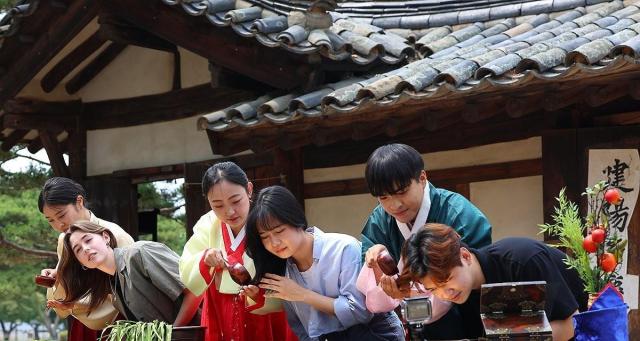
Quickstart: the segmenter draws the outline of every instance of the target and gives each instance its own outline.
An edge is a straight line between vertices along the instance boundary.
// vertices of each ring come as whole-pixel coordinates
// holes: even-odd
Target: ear
[[[253,192],[253,186],[252,182],[248,182],[247,185],[247,191],[249,198],[250,200]]]
[[[82,208],[84,207],[84,199],[82,195],[78,195],[76,198],[76,205],[79,205],[81,209]]]
[[[420,183],[424,186],[426,185],[427,181],[428,180],[427,175],[425,170],[422,170],[420,174],[419,179]]]
[[[103,239],[104,239],[108,246],[110,243],[110,238],[109,234],[105,231],[103,231],[102,234]]]
[[[471,264],[472,256],[471,258],[471,253],[467,248],[463,247],[461,247],[460,250],[460,256],[461,260],[464,265],[468,265]]]

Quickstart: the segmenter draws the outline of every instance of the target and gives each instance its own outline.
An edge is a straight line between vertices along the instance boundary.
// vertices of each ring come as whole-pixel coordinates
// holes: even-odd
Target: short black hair
[[[207,169],[207,170],[203,176],[202,185],[203,196],[206,197],[209,191],[214,185],[219,183],[224,180],[242,186],[246,189],[249,181],[245,172],[236,164],[230,161],[217,163]]]
[[[374,196],[392,195],[410,185],[413,180],[418,181],[421,173],[424,169],[424,162],[419,152],[408,145],[395,143],[382,146],[376,149],[370,156],[366,164],[365,175],[369,191]]]
[[[276,226],[270,225],[276,222],[304,230],[307,228],[307,221],[302,207],[295,197],[289,190],[284,187],[275,185],[265,188],[260,191],[248,216],[246,225],[247,245],[247,254],[253,259],[256,271],[254,282],[258,283],[265,273],[271,273],[283,276],[285,271],[286,260],[280,258],[266,250],[259,234],[259,230],[273,230]]]
[[[45,182],[38,198],[38,207],[40,212],[43,213],[43,209],[45,205],[55,206],[73,204],[75,203],[79,195],[83,197],[85,207],[89,206],[88,205],[86,194],[83,186],[71,179],[63,177],[52,177]]]

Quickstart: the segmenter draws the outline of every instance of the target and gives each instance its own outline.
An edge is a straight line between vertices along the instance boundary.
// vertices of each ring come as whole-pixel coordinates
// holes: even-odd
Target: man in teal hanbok
[[[365,174],[370,193],[378,198],[379,204],[369,217],[362,231],[362,253],[365,264],[369,267],[374,267],[377,257],[383,250],[387,250],[396,261],[400,261],[401,250],[404,243],[418,228],[426,223],[439,223],[451,226],[462,236],[462,241],[472,248],[478,248],[491,244],[491,226],[483,213],[462,195],[435,187],[428,181],[421,155],[412,147],[402,144],[390,144],[378,148],[372,153],[367,162]],[[460,323],[464,323],[454,308],[436,321],[425,326],[423,335],[430,339],[459,339]],[[393,298],[407,297],[407,291],[400,291],[390,277],[382,275],[379,279],[380,285],[386,294]]]

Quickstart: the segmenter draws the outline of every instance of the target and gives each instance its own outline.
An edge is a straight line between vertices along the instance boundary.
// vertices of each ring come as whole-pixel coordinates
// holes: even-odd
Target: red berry
[[[592,236],[591,235],[587,235],[583,241],[583,247],[588,253],[592,253],[596,252],[597,248],[597,244],[592,240]]]
[[[600,243],[604,242],[605,236],[605,232],[604,230],[600,228],[596,228],[591,232],[592,241],[596,243]]]
[[[618,205],[620,204],[622,200],[621,195],[618,189],[614,188],[611,188],[606,191],[604,195],[604,199],[610,204],[614,205]]]
[[[612,253],[606,252],[605,251],[600,258],[600,265],[604,272],[613,272],[617,266],[617,262],[616,257]]]

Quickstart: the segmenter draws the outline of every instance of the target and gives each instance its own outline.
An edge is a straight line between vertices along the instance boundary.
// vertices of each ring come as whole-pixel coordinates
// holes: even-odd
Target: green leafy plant
[[[565,189],[561,190],[558,199],[558,205],[553,216],[553,223],[539,225],[542,233],[547,233],[551,236],[558,238],[559,244],[554,246],[566,248],[568,252],[565,262],[569,268],[576,269],[584,283],[586,292],[590,294],[596,294],[609,283],[613,283],[622,294],[622,277],[618,272],[621,265],[620,260],[628,243],[619,236],[616,229],[610,229],[608,208],[621,203],[619,190],[602,181],[591,187],[586,189],[582,195],[587,197],[589,205],[587,216],[583,220],[580,216],[578,206],[566,197]]]
[[[121,320],[111,325],[107,326],[101,333],[100,339],[104,341],[122,341],[120,340],[141,341],[171,341],[172,333],[172,325],[167,323],[155,320],[152,322],[140,322]],[[109,334],[105,335],[108,330]]]

